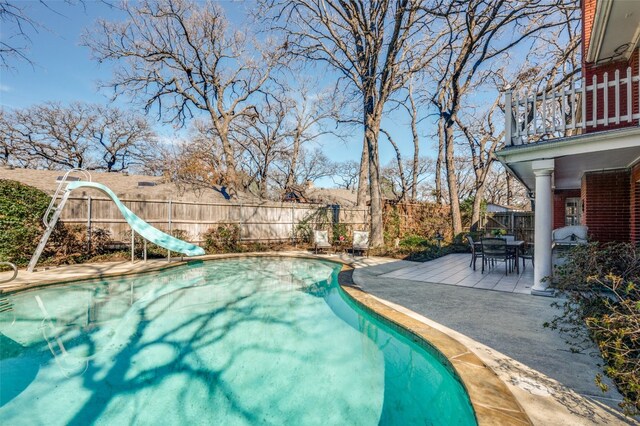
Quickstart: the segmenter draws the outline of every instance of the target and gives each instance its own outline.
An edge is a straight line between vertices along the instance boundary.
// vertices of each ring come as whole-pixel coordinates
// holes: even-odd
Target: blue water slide
[[[205,255],[205,251],[199,246],[183,241],[163,232],[141,219],[125,206],[119,199],[114,192],[104,185],[99,183],[86,181],[75,181],[69,183],[65,190],[70,191],[80,188],[91,188],[99,190],[111,198],[118,208],[127,222],[133,230],[147,240],[163,248],[189,256]]]

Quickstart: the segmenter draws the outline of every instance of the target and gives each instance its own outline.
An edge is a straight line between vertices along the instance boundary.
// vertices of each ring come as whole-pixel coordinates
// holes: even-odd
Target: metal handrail
[[[86,169],[80,168],[74,168],[69,170],[65,173],[58,186],[46,211],[43,216],[43,223],[47,228],[51,225],[51,221],[48,219],[52,209],[56,202],[60,193],[65,189],[66,189],[67,179],[70,174],[74,172],[78,172],[84,175],[86,181],[92,181],[91,175]]]
[[[7,283],[12,281],[17,277],[18,273],[18,269],[16,265],[10,262],[0,262],[0,266],[9,266],[12,268],[14,272],[12,277],[6,280],[4,280],[0,281],[0,284]]]

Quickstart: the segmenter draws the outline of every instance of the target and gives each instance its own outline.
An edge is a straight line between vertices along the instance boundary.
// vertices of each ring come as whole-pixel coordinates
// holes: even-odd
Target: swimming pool
[[[142,275],[75,283],[17,293],[10,297],[15,310],[0,314],[0,423],[16,425],[23,424],[324,424],[476,424],[467,393],[454,374],[438,360],[438,355],[416,344],[352,303],[337,286],[338,264],[320,260],[258,257],[202,262]]]

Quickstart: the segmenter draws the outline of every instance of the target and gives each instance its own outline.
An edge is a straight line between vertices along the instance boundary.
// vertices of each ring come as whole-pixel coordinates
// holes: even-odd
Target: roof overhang
[[[580,188],[583,175],[588,172],[628,168],[640,160],[640,127],[633,127],[624,129],[587,134],[518,146],[508,147],[496,153],[497,158],[530,190],[535,189],[535,175],[532,168],[532,163],[538,160],[555,159],[554,180],[554,188],[559,189],[573,189]]]
[[[640,9],[637,1],[621,0],[598,0],[586,59],[588,63],[620,60],[624,59],[628,60],[640,41]]]

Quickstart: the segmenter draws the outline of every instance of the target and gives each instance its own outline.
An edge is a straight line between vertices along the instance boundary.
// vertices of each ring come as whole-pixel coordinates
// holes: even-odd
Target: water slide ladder
[[[46,244],[58,221],[70,194],[66,187],[68,182],[69,175],[73,173],[79,173],[83,175],[84,180],[91,182],[91,175],[87,170],[79,168],[74,168],[66,172],[60,181],[59,184],[43,217],[43,222],[45,226],[45,231],[27,267],[28,273],[33,271],[43,251]]]

